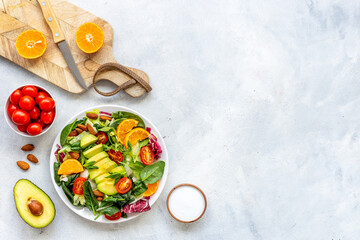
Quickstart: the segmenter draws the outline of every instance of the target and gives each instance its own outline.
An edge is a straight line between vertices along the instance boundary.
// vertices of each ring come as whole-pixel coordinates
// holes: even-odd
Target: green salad
[[[165,162],[161,160],[162,149],[155,135],[151,133],[151,129],[146,127],[144,121],[139,116],[129,112],[120,111],[109,113],[94,109],[80,119],[76,119],[71,123],[65,126],[60,135],[60,142],[54,155],[58,161],[54,163],[54,176],[56,184],[61,187],[71,204],[80,207],[86,207],[93,213],[95,219],[104,214],[107,220],[117,220],[122,217],[126,218],[128,214],[150,210],[149,199],[157,190],[165,168]]]

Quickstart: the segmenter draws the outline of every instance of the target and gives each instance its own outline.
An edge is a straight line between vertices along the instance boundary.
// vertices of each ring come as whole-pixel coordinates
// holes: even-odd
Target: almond
[[[72,130],[68,136],[77,136],[78,134],[76,130],[73,130],[73,132]]]
[[[83,130],[79,128],[75,128],[75,132],[76,130],[78,134],[79,134],[83,132]]]
[[[97,119],[98,118],[98,114],[94,113],[86,113],[86,116],[91,119]]]
[[[87,127],[86,126],[82,124],[78,124],[77,127],[84,131],[88,131]]]
[[[90,134],[95,135],[96,135],[96,133],[93,127],[88,123],[87,125],[86,125],[88,130]]]
[[[74,159],[79,159],[80,155],[79,153],[75,152],[69,152],[69,155]]]
[[[34,150],[35,146],[32,144],[28,144],[24,145],[21,149],[23,151],[30,151]]]
[[[98,197],[96,198],[98,201],[102,201],[104,199],[102,197]]]
[[[38,163],[38,159],[32,154],[28,154],[27,157],[27,158],[30,162],[37,163]]]
[[[30,166],[29,165],[29,164],[23,161],[17,161],[17,165],[22,169],[24,170],[28,170]]]
[[[111,121],[113,119],[111,117],[102,115],[100,116],[100,120],[106,121],[107,120]]]
[[[104,197],[104,194],[101,192],[97,190],[93,190],[94,195],[97,197]]]

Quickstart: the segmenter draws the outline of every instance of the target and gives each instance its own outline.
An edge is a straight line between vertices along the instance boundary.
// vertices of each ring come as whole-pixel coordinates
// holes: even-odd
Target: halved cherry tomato
[[[108,140],[107,134],[104,132],[98,132],[96,135],[97,138],[98,136],[98,142],[97,140],[96,144],[105,144]]]
[[[87,179],[83,177],[79,177],[74,181],[73,188],[74,189],[72,189],[74,193],[79,195],[83,195],[83,185],[85,181],[86,183]]]
[[[132,182],[129,178],[125,177],[121,178],[116,184],[116,191],[117,189],[118,193],[123,194],[127,193],[131,188],[132,186]]]
[[[11,103],[7,106],[9,107],[7,109],[9,117],[11,118],[14,111],[19,109],[17,106]]]
[[[154,161],[154,153],[150,147],[151,146],[145,146],[141,148],[140,153],[141,160],[144,165],[149,165],[153,163]]]
[[[19,107],[24,110],[28,111],[34,108],[35,104],[35,100],[32,97],[28,96],[24,96],[20,98],[19,103]]]
[[[119,151],[116,152],[115,150],[111,149],[110,150],[108,153],[110,159],[116,163],[119,164],[122,162],[123,158],[122,153]]]
[[[121,211],[120,211],[116,213],[110,216],[109,216],[105,214],[105,218],[109,220],[117,220],[121,218]]]
[[[39,92],[35,98],[36,105],[37,103],[39,106],[40,101],[45,98],[50,96],[45,92]]]
[[[27,133],[34,136],[35,135],[37,135],[41,133],[42,131],[42,127],[40,123],[30,123],[27,127],[26,129]]]
[[[35,98],[37,96],[38,90],[35,86],[25,86],[24,88],[23,86],[22,92],[24,96],[32,96],[30,97]]]
[[[27,125],[30,121],[30,116],[28,112],[24,111],[25,110],[17,109],[19,110],[15,110],[12,115],[12,120],[15,124],[22,125]]]
[[[48,97],[43,98],[45,99],[40,100],[39,104],[38,104],[41,110],[45,111],[49,111],[53,109],[55,106],[55,102],[52,98]]]
[[[55,112],[53,108],[51,111],[42,111],[40,115],[40,117],[41,121],[45,124],[49,124],[52,123],[55,117]]]
[[[21,132],[26,132],[26,130],[28,125],[17,125],[18,130],[23,131]]]
[[[35,106],[34,108],[29,111],[30,117],[31,119],[35,120],[39,118],[41,112],[39,108]]]
[[[19,90],[15,90],[10,96],[10,102],[14,104],[14,105],[18,105],[18,103],[21,97],[23,97],[23,95],[21,91],[22,90],[17,89]]]

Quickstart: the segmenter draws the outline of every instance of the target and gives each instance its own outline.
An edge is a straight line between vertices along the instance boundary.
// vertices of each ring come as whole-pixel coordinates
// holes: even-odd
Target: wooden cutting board
[[[83,90],[73,77],[59,49],[53,40],[51,31],[44,19],[40,6],[36,0],[2,0],[0,3],[0,55],[4,57],[63,89],[73,93],[81,93]],[[67,42],[82,76],[89,87],[92,83],[94,74],[100,65],[110,62],[117,62],[112,54],[113,34],[113,30],[109,23],[102,19],[65,0],[50,0],[51,3]],[[29,29],[35,29],[40,31],[45,35],[47,42],[47,49],[43,56],[37,59],[25,59],[18,55],[15,46],[15,42],[18,35],[22,32]],[[98,25],[104,32],[105,38],[103,47],[97,52],[93,54],[87,54],[81,51],[77,46],[75,40],[75,33],[77,28],[85,22],[92,22]],[[130,79],[130,77],[119,71],[112,70],[101,73],[98,79],[108,79],[117,85],[120,85]],[[124,90],[133,97],[138,97],[146,92],[139,84],[136,84]],[[149,78],[147,74],[140,70],[128,67],[146,81],[149,82]]]

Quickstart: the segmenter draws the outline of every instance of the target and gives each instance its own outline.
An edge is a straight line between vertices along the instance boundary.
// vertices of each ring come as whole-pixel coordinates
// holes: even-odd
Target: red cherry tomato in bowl
[[[107,134],[104,132],[98,132],[96,135],[97,138],[98,136],[98,142],[97,140],[96,144],[105,144],[108,140]]]
[[[40,101],[45,98],[50,96],[45,92],[41,91],[42,92],[39,92],[35,98],[35,100],[36,104],[38,104],[39,106]]]
[[[87,179],[83,177],[79,177],[74,181],[73,188],[74,189],[72,189],[74,193],[79,195],[83,195],[83,185],[87,180]]]
[[[30,117],[32,120],[35,120],[39,118],[41,112],[39,108],[35,106],[34,108],[29,111]]]
[[[27,133],[34,136],[35,135],[37,135],[41,133],[42,132],[42,128],[41,124],[37,123],[32,123],[28,125],[26,129]]]
[[[41,121],[45,124],[49,124],[52,123],[55,117],[55,112],[53,108],[51,111],[42,111],[40,115],[40,117]]]
[[[14,91],[10,96],[10,102],[15,105],[18,105],[20,98],[24,96],[23,95],[21,91],[21,90],[18,89]]]
[[[116,163],[119,164],[123,161],[123,157],[121,152],[119,151],[116,152],[115,150],[111,149],[108,152],[109,158]]]
[[[150,147],[151,146],[145,146],[141,148],[140,153],[141,160],[144,165],[149,165],[153,163],[154,161],[154,153]]]
[[[121,218],[121,211],[120,211],[116,213],[110,216],[109,216],[105,214],[105,218],[109,220],[113,220],[111,221],[117,220]]]
[[[35,100],[32,97],[28,96],[24,96],[20,98],[19,103],[19,107],[24,110],[28,111],[34,108],[35,104]]]
[[[55,102],[52,98],[48,97],[46,97],[40,101],[39,104],[40,109],[44,111],[48,111],[52,110],[55,106]]]
[[[37,96],[38,90],[35,86],[29,86],[31,85],[23,87],[22,92],[23,95],[26,96],[32,96],[30,97],[35,98]]]
[[[127,193],[131,189],[132,185],[132,181],[128,178],[126,177],[124,177],[120,179],[116,184],[116,189],[118,193],[123,194]]]
[[[11,118],[14,111],[19,109],[17,106],[11,103],[8,105],[7,111],[10,118]]]
[[[12,115],[12,121],[16,124],[21,125],[25,125],[29,123],[30,123],[30,117],[29,113],[23,110],[19,109],[17,110],[15,110]]]
[[[18,130],[22,132],[26,132],[27,126],[29,125],[17,125]]]
[[[40,118],[39,118],[34,121],[32,122],[37,123],[38,123],[42,126],[43,130],[44,128],[46,125],[46,124],[42,122]]]

